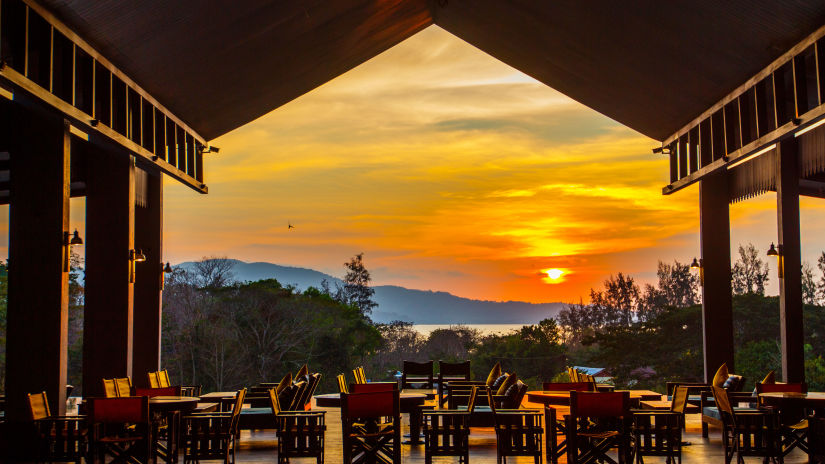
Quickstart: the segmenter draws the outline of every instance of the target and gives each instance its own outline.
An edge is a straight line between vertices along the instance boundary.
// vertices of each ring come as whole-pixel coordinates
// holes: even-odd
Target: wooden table
[[[178,396],[155,396],[148,399],[150,415],[154,417],[161,417],[166,420],[167,428],[167,439],[165,445],[159,442],[156,449],[157,457],[168,463],[176,463],[178,460],[178,452],[180,441],[180,418],[182,414],[195,410],[200,400],[200,397]],[[158,421],[153,420],[153,431],[152,435],[155,436],[157,431]]]
[[[815,410],[817,415],[825,413],[825,392],[791,393],[793,392],[772,392],[759,394],[759,398],[762,399],[763,403],[770,406],[775,406],[780,408],[797,409],[802,408]]]
[[[418,444],[420,440],[421,414],[421,407],[425,404],[427,397],[427,393],[412,393],[408,391],[414,389],[407,389],[399,393],[399,400],[400,412],[410,414],[410,444]],[[318,407],[327,407],[336,408],[341,407],[340,393],[334,393],[330,394],[322,394],[313,396]]]
[[[570,402],[570,396],[569,391],[528,391],[526,394],[528,402],[537,403],[547,406],[553,405],[562,406],[569,406]],[[637,404],[642,401],[657,401],[661,400],[662,395],[658,393],[648,390],[616,390],[616,392],[629,392],[631,401]]]

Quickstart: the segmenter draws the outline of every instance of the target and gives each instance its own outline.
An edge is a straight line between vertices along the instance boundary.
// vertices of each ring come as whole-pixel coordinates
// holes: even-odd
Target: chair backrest
[[[277,393],[276,394],[275,388],[269,389],[269,395],[271,407],[273,415],[277,416],[281,413],[281,409]]]
[[[487,387],[486,388],[486,394],[489,406],[491,410],[494,415],[496,414],[496,409],[494,397],[492,390],[489,386]]]
[[[149,397],[164,396],[181,396],[181,386],[174,386],[172,387],[168,387],[146,388],[136,387],[135,390],[134,396],[145,396]]]
[[[309,374],[309,372],[307,364],[304,364],[296,373],[294,377],[297,380],[304,376],[310,375]]]
[[[574,417],[628,417],[630,406],[629,392],[586,392],[570,391],[570,414]]]
[[[157,372],[149,372],[147,373],[148,383],[150,388],[160,388],[159,373]]]
[[[433,360],[423,362],[403,361],[402,379],[401,383],[403,388],[408,388],[408,385],[417,384],[424,384],[424,388],[433,388]]]
[[[229,432],[234,435],[238,434],[237,433],[239,420],[241,412],[245,399],[247,390],[244,388],[237,392],[236,396],[236,400],[233,406],[232,414],[230,424],[230,428]]]
[[[353,375],[355,379],[355,383],[358,384],[363,384],[367,383],[366,380],[364,369],[362,366],[360,366],[354,369],[353,370]]]
[[[544,382],[542,388],[543,391],[562,391],[560,392],[579,391],[592,392],[596,391],[595,383],[589,382]]]
[[[46,418],[50,416],[50,409],[48,404],[46,392],[45,391],[35,394],[27,394],[32,420],[37,420]]]
[[[302,401],[304,394],[306,390],[309,386],[308,382],[304,381],[300,381],[292,385],[294,386],[295,392],[289,405],[289,409],[288,410],[292,411],[303,410],[303,406]]]
[[[473,385],[470,395],[467,406],[467,411],[471,414],[474,410],[475,405],[479,389],[479,387]]]
[[[390,390],[365,393],[359,393],[341,394],[342,413],[342,417],[348,420],[368,418],[374,418],[391,416],[396,417],[400,415],[400,407],[399,394],[398,390]]]
[[[393,391],[398,390],[398,384],[394,382],[370,382],[372,383],[358,384],[351,384],[349,387],[349,393],[367,393],[374,392]]]
[[[671,411],[677,413],[683,414],[685,411],[688,399],[689,393],[689,388],[685,386],[679,386],[674,389],[671,406]]]
[[[142,396],[141,397],[133,396],[131,397],[101,398],[87,398],[87,412],[89,423],[147,423],[149,419],[148,397]]]
[[[104,393],[105,397],[110,398],[114,398],[119,396],[118,393],[115,381],[115,379],[106,379],[102,379]]]
[[[171,385],[170,379],[169,377],[168,370],[164,369],[164,370],[159,371],[159,387],[163,388],[172,386]]]
[[[457,362],[453,363],[440,360],[438,361],[439,367],[439,371],[438,378],[440,383],[444,378],[457,379],[470,380],[471,372],[471,363],[469,360],[461,362]]]
[[[340,394],[341,393],[348,393],[348,391],[345,374],[342,373],[337,376],[338,385]]]
[[[117,392],[117,397],[126,397],[131,395],[131,389],[132,385],[129,377],[122,378],[118,378],[114,379],[115,383],[115,387]]]
[[[321,373],[315,373],[313,374],[308,374],[307,376],[309,380],[307,388],[304,391],[298,406],[301,409],[308,410],[311,406],[312,397],[320,381],[321,377]]]
[[[716,406],[724,422],[730,421],[735,424],[735,418],[731,404],[727,392],[724,388],[717,386],[711,386],[711,390],[715,401]]]

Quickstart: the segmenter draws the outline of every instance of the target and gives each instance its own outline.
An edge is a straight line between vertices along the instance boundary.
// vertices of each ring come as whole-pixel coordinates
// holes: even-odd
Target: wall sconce
[[[776,256],[777,258],[778,276],[780,279],[784,278],[784,265],[783,244],[778,244],[775,248],[774,243],[770,243],[772,244],[767,252],[767,256]]]
[[[704,286],[703,259],[698,259],[694,257],[693,261],[690,266],[691,271],[692,270],[698,270],[699,274],[700,286]]]
[[[65,248],[64,272],[70,272],[70,258],[71,253],[70,251],[70,247],[76,245],[82,245],[83,241],[78,232],[76,228],[74,232],[72,235],[68,231],[64,231],[63,244]]]
[[[160,274],[160,289],[163,290],[165,286],[165,274],[174,272],[173,271],[171,267],[169,262],[165,263],[165,267],[163,263],[160,264],[161,269]]]
[[[140,249],[131,249],[129,255],[130,269],[129,280],[130,284],[135,282],[135,277],[136,273],[135,264],[138,262],[142,262],[146,261],[146,257]]]

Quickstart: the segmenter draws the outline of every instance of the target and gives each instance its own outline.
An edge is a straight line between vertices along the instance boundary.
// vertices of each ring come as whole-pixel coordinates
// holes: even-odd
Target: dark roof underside
[[[777,0],[637,0],[629,3],[612,0],[579,1],[491,0],[202,0],[141,0],[43,0],[45,6],[206,139],[212,139],[256,119],[371,58],[434,23],[493,56],[598,111],[654,139],[665,139],[825,23],[825,1]]]

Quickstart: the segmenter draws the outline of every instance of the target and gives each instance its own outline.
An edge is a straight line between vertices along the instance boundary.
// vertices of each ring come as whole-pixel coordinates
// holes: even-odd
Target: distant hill
[[[379,306],[373,311],[372,319],[377,322],[387,322],[399,320],[422,324],[534,324],[547,317],[555,317],[564,306],[564,303],[531,303],[515,301],[499,302],[469,299],[456,296],[446,292],[417,290],[398,286],[375,286],[375,299]],[[265,262],[248,263],[232,259],[233,265],[232,271],[236,281],[254,281],[263,279],[274,278],[284,285],[292,285],[303,291],[310,286],[319,287],[325,278],[333,289],[336,284],[342,284],[341,280],[327,274],[310,269],[284,266]],[[194,267],[194,262],[184,262],[179,265],[190,270]]]

